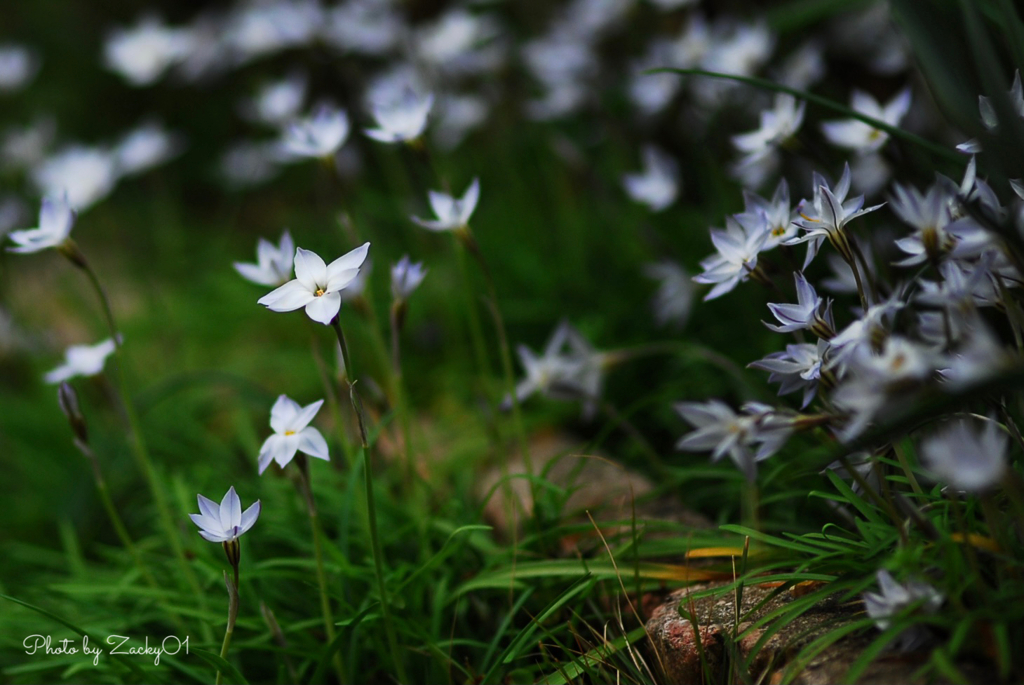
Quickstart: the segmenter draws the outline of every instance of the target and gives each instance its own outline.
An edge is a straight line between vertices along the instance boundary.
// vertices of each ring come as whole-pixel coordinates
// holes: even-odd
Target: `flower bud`
[[[84,444],[88,444],[88,440],[87,425],[84,417],[80,410],[77,395],[74,389],[68,382],[64,381],[60,385],[58,389],[58,402],[61,409],[67,418],[76,440]]]

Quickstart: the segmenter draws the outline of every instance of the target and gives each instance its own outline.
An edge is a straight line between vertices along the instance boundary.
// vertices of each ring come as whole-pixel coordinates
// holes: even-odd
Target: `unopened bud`
[[[88,444],[88,438],[87,425],[84,417],[80,410],[79,404],[76,392],[70,384],[65,381],[60,384],[58,390],[58,402],[61,409],[67,418],[75,438],[83,444]]]

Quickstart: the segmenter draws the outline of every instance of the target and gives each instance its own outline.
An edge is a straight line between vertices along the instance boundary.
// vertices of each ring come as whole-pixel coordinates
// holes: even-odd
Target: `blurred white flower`
[[[433,140],[441,149],[450,150],[458,146],[469,132],[477,128],[486,121],[491,107],[485,99],[476,95],[467,95],[447,94],[439,101],[437,115],[433,131]]]
[[[107,358],[117,349],[113,339],[107,339],[95,345],[72,345],[66,349],[64,363],[45,374],[44,379],[48,384],[57,384],[75,377],[82,376],[89,377],[101,373]]]
[[[959,420],[952,422],[941,430],[922,441],[921,449],[925,464],[938,478],[960,491],[979,492],[990,489],[1003,479],[1007,466],[1008,437],[994,420],[989,419],[980,431],[974,429],[967,421]]]
[[[378,56],[386,54],[398,46],[405,30],[401,15],[393,0],[349,0],[328,10],[320,33],[326,42],[342,51]]]
[[[680,266],[674,262],[666,260],[661,262],[644,265],[644,274],[648,277],[659,281],[659,287],[653,301],[653,307],[655,318],[659,325],[671,324],[680,329],[688,319],[692,306],[695,289],[690,275]]]
[[[740,24],[727,20],[723,20],[715,23],[708,51],[702,56],[700,67],[708,71],[745,76],[752,76],[767,62],[775,46],[775,36],[764,23]],[[725,95],[737,88],[737,83],[720,79],[703,78],[694,80],[692,86],[695,95],[700,102],[707,106],[715,106],[721,103]]]
[[[717,461],[727,454],[750,482],[756,478],[756,463],[770,457],[780,449],[792,432],[792,422],[773,413],[772,408],[756,403],[748,403],[743,406],[744,414],[736,414],[729,406],[718,400],[712,400],[704,403],[686,402],[675,403],[674,407],[679,414],[697,430],[682,437],[675,446],[680,450],[694,452],[711,451],[712,461]]]
[[[69,206],[66,196],[47,196],[42,201],[39,216],[39,226],[35,228],[13,231],[7,235],[17,246],[8,248],[9,252],[24,253],[37,252],[52,247],[59,247],[67,240],[76,218],[76,212]]]
[[[282,468],[287,466],[299,451],[310,456],[324,460],[330,460],[327,442],[319,431],[309,425],[323,404],[322,399],[303,407],[285,395],[280,395],[271,409],[270,424],[275,433],[268,437],[261,447],[258,459],[258,470],[261,475],[273,460]]]
[[[678,164],[668,155],[651,144],[643,147],[643,173],[630,173],[622,175],[622,183],[629,197],[639,203],[647,205],[654,212],[659,212],[665,209],[675,201],[679,190],[679,173]]]
[[[184,148],[184,140],[181,135],[169,132],[156,122],[145,124],[131,131],[121,138],[113,150],[119,176],[129,176],[141,173],[162,164],[178,155]]]
[[[822,122],[822,130],[827,139],[834,145],[862,153],[876,151],[887,142],[889,134],[857,119]],[[857,112],[881,121],[892,126],[897,126],[909,110],[911,103],[911,92],[909,87],[901,91],[886,105],[879,104],[871,95],[859,90],[854,90],[851,97],[851,108]]]
[[[428,220],[413,216],[412,221],[425,228],[435,231],[462,230],[467,228],[471,217],[478,203],[480,192],[479,180],[475,177],[462,197],[458,199],[448,194],[435,191],[428,191],[428,200],[437,219]]]
[[[265,84],[251,101],[247,101],[243,104],[242,111],[243,115],[253,120],[272,126],[282,126],[290,120],[298,116],[306,96],[307,86],[307,79],[303,74],[293,73],[285,78]]]
[[[27,85],[36,75],[41,65],[41,61],[37,53],[26,46],[14,44],[1,44],[0,49],[0,92],[10,92],[18,90]]]
[[[343,303],[355,301],[363,297],[373,265],[371,260],[368,256],[360,268],[358,273],[354,279],[343,289],[340,292]],[[338,345],[339,359],[340,357],[340,345]]]
[[[746,281],[756,268],[758,256],[762,250],[769,235],[762,218],[761,226],[741,223],[736,217],[727,217],[725,230],[711,229],[711,239],[718,253],[710,256],[700,262],[704,272],[692,278],[695,282],[715,285],[704,297],[705,301],[717,298],[731,291],[742,281]]]
[[[186,29],[173,29],[166,26],[158,18],[148,17],[143,19],[132,29],[114,29],[107,38],[104,47],[104,59],[106,67],[118,73],[133,86],[147,86],[157,81],[168,68],[184,59],[192,46],[192,37]]]
[[[316,254],[302,248],[297,248],[294,261],[295,279],[286,283],[258,300],[258,304],[264,305],[273,312],[287,312],[303,308],[310,319],[328,326],[338,313],[342,303],[340,292],[354,280],[367,255],[369,243],[368,242],[338,258],[328,265]]]
[[[652,115],[664,109],[672,100],[682,87],[683,79],[676,73],[644,73],[652,69],[669,67],[682,68],[693,67],[692,63],[683,62],[677,42],[667,39],[656,39],[649,44],[646,53],[640,58],[632,63],[628,91],[629,98],[643,115]]]
[[[731,141],[737,150],[746,155],[757,157],[766,154],[774,148],[783,144],[796,134],[803,121],[806,103],[784,93],[775,94],[773,109],[761,111],[759,128],[751,132],[733,136]]]
[[[10,129],[5,133],[0,150],[0,162],[5,168],[22,169],[28,169],[40,163],[44,158],[55,138],[56,130],[56,125],[53,117],[44,117],[23,128]]]
[[[263,238],[259,239],[257,247],[257,264],[235,262],[233,265],[237,272],[248,280],[261,285],[272,286],[280,286],[292,279],[295,247],[289,231],[284,230],[278,247]]]
[[[798,90],[806,90],[822,79],[826,72],[826,66],[823,54],[823,49],[819,41],[813,39],[806,42],[787,56],[778,69],[777,82]]]
[[[266,2],[249,4],[234,12],[230,17],[228,24],[223,30],[222,38],[235,54],[235,59],[243,63],[287,48],[307,45],[315,39],[324,21],[324,14],[318,0],[273,0]]]
[[[391,269],[391,285],[392,295],[395,300],[404,300],[421,284],[425,277],[427,272],[422,262],[412,263],[408,255],[404,255]]]
[[[278,163],[279,153],[279,141],[263,142],[242,141],[233,144],[221,156],[219,164],[220,174],[227,184],[236,187],[249,187],[261,184],[273,178],[281,169]]]
[[[328,104],[321,104],[309,117],[298,119],[288,124],[284,131],[281,146],[285,154],[294,158],[322,158],[334,155],[347,140],[350,129],[349,119],[345,111]]]
[[[118,179],[118,160],[112,152],[104,148],[75,145],[65,148],[46,159],[32,171],[32,180],[43,195],[55,195],[66,194],[69,204],[77,210],[83,211],[108,195],[114,188]]]
[[[501,57],[484,45],[499,35],[500,28],[492,15],[472,14],[461,8],[455,8],[446,12],[433,22],[418,29],[414,37],[414,46],[417,55],[422,62],[448,73],[481,73],[496,65],[494,59]]]
[[[866,611],[875,622],[879,630],[887,630],[892,624],[892,617],[912,607],[916,607],[922,612],[928,614],[937,612],[944,600],[943,595],[926,583],[919,581],[910,581],[903,584],[897,583],[885,569],[877,571],[877,579],[881,593],[864,593],[863,598]],[[899,649],[910,650],[917,648],[927,640],[927,629],[922,626],[916,626],[903,633],[898,639]]]
[[[391,102],[377,103],[371,107],[372,114],[377,124],[377,128],[365,129],[363,133],[376,140],[387,143],[412,142],[421,136],[426,127],[429,114],[433,106],[434,98],[433,94],[418,96],[415,91],[407,87],[398,99]]]
[[[763,216],[768,236],[763,247],[764,252],[769,250],[798,235],[798,228],[794,221],[799,215],[797,209],[791,209],[789,189],[786,180],[782,179],[777,186],[770,201],[747,190],[743,191],[744,203],[744,218],[740,219],[741,223],[748,224],[757,221],[757,215]]]
[[[259,517],[262,503],[258,500],[243,512],[240,500],[232,485],[219,504],[199,494],[197,497],[200,514],[189,514],[190,519],[200,528],[199,534],[208,541],[217,543],[232,542],[249,530]]]

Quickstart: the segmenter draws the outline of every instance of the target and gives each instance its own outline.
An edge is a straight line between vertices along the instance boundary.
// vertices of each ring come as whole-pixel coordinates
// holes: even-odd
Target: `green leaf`
[[[236,683],[242,685],[248,685],[248,682],[234,666],[213,652],[206,650],[196,648],[191,651],[219,670],[222,674]]]
[[[93,635],[66,620],[47,610],[5,594],[0,594],[0,598],[4,599],[25,607],[57,622],[83,637],[89,637],[90,641],[96,644],[105,644]],[[152,682],[152,674],[145,671],[121,654],[109,654],[112,658],[123,664],[144,682]]]

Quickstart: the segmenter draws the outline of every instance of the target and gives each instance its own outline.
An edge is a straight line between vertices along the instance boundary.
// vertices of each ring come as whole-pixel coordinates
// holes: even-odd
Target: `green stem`
[[[499,341],[500,354],[506,389],[511,401],[514,428],[517,435],[524,464],[528,475],[532,477],[534,473],[526,433],[522,419],[511,358],[511,354],[504,322],[500,310],[493,278],[489,268],[483,256],[467,228],[463,241],[476,260],[484,277],[487,289],[490,309]],[[531,478],[531,491],[534,483]]]
[[[400,418],[406,470],[407,487],[411,488],[415,480],[415,464],[412,444],[410,406],[404,384],[401,361],[400,335],[402,324],[402,317],[397,308],[393,306],[390,318],[391,336],[391,353],[393,388],[396,397]]]
[[[923,496],[924,492],[916,478],[905,455],[904,450],[894,444],[893,449],[896,455],[898,462],[907,478],[914,493],[919,496]]]
[[[405,674],[404,664],[399,651],[390,611],[390,606],[384,576],[382,551],[379,538],[370,454],[366,427],[361,405],[355,386],[355,377],[344,335],[337,315],[331,322],[340,345],[349,380],[349,392],[352,405],[357,417],[363,455],[364,482],[365,488],[370,539],[377,583],[386,635],[396,670],[399,684],[409,682]]]
[[[84,271],[102,305],[105,320],[115,344],[116,364],[116,376],[122,403],[128,421],[133,453],[145,477],[153,498],[164,531],[187,582],[198,600],[201,612],[205,614],[207,609],[206,601],[198,580],[185,555],[184,548],[173,522],[172,516],[155,468],[149,454],[136,412],[128,388],[124,367],[125,361],[119,334],[108,298],[96,274],[82,254],[75,247],[76,257],[71,260]],[[205,641],[214,639],[209,627],[205,622],[200,624]]]
[[[462,290],[465,297],[465,305],[467,313],[471,339],[475,358],[482,383],[486,386],[489,374],[489,366],[482,326],[476,304],[472,295],[473,290],[465,258],[465,249],[461,242],[456,238],[457,258],[463,284]],[[485,392],[485,396],[489,406],[493,405],[489,393]]]
[[[309,463],[303,455],[298,455],[295,461],[300,461],[299,465],[300,479],[305,499],[313,537],[315,559],[322,614],[328,643],[333,642],[335,635],[335,629],[329,594],[327,590],[327,584],[323,553],[322,532],[312,490]],[[345,682],[344,673],[340,650],[334,652],[333,664],[339,683]]]
[[[238,613],[239,600],[238,596],[239,588],[239,567],[236,562],[233,566],[233,584],[228,586],[229,602],[228,621],[224,636],[220,653],[220,659],[226,659],[230,645]],[[216,685],[221,685],[223,673],[218,669],[215,681]]]

